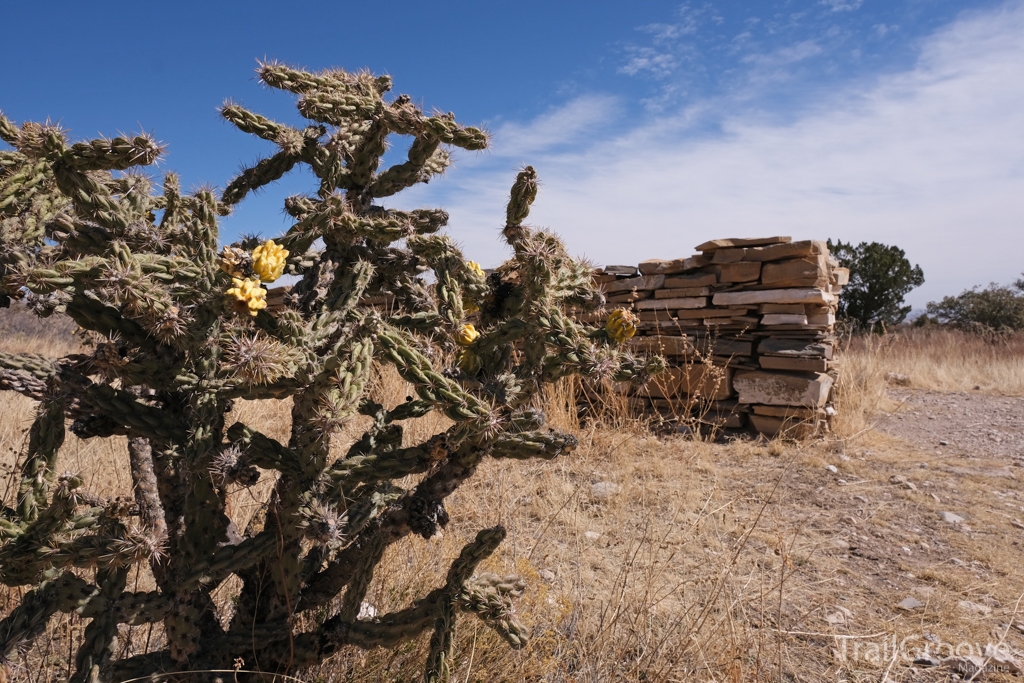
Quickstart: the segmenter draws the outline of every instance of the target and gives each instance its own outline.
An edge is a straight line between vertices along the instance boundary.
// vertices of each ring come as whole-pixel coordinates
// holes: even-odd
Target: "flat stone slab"
[[[828,362],[825,358],[805,357],[796,357],[774,356],[763,355],[759,359],[759,363],[762,368],[770,370],[799,371],[797,372],[825,372],[828,368]]]
[[[758,353],[763,354],[791,357],[799,357],[832,359],[834,352],[833,344],[828,344],[795,340],[766,338],[761,341],[758,347]]]
[[[639,264],[639,269],[642,274],[647,275],[654,275],[661,274],[665,275],[681,273],[701,267],[710,263],[710,257],[703,255],[690,256],[692,257],[672,259],[653,259],[645,261]]]
[[[688,297],[684,298],[656,299],[650,299],[638,302],[633,305],[638,310],[673,309],[698,309],[706,307],[708,302],[707,297]]]
[[[714,273],[692,273],[694,274],[673,275],[665,279],[664,288],[688,288],[709,286],[717,283],[717,279]]]
[[[713,298],[714,305],[719,306],[771,303],[800,304],[829,304],[836,298],[833,294],[814,288],[789,288],[785,289],[774,289],[754,291],[722,292],[715,294]]]
[[[700,396],[705,399],[714,401],[728,399],[732,394],[732,369],[700,364],[693,364],[683,367],[670,367],[663,373],[654,377],[641,389],[636,393],[657,398],[670,398],[682,395]]]
[[[733,385],[738,394],[738,402],[748,404],[782,405],[793,406],[816,407],[822,406],[826,403],[834,381],[832,377],[822,373],[791,374],[779,372],[749,371],[736,373]]]
[[[695,348],[689,338],[685,336],[664,336],[635,337],[629,340],[628,345],[634,351],[649,352],[667,355],[676,355],[689,356],[695,354]]]
[[[808,318],[806,314],[764,314],[761,319],[761,326],[786,325],[808,325]]]
[[[792,242],[792,238],[788,236],[772,236],[774,237],[750,238],[732,238],[712,240],[701,244],[695,247],[696,251],[706,252],[724,248],[745,247],[749,247],[769,245]]]
[[[743,260],[764,262],[801,257],[820,254],[824,254],[828,251],[826,242],[813,240],[808,240],[762,247],[756,247],[744,249]]]
[[[800,258],[765,263],[761,273],[761,283],[765,285],[773,285],[777,287],[809,287],[822,288],[829,284],[829,278],[825,254],[819,254]]]
[[[606,283],[603,287],[605,293],[624,292],[630,291],[634,289],[639,290],[656,290],[663,286],[665,279],[665,275],[655,275],[651,276],[644,276],[625,279],[620,279],[613,282]]]

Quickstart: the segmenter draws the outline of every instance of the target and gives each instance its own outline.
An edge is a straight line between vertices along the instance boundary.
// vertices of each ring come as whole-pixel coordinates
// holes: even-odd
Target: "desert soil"
[[[890,390],[891,403],[878,411],[874,430],[849,440],[807,446],[783,474],[772,473],[763,460],[742,463],[745,470],[782,484],[773,494],[780,517],[767,525],[795,540],[785,605],[773,627],[789,634],[783,680],[910,681],[917,683],[962,680],[949,666],[935,666],[913,656],[948,656],[955,647],[963,654],[979,654],[987,644],[1001,643],[1020,660],[1024,652],[1024,448],[1024,398],[968,392],[949,393],[895,388]],[[1021,680],[992,664],[978,681]],[[719,460],[719,477],[740,477]],[[908,643],[898,650],[909,658],[894,657],[893,641]]]
[[[899,405],[893,412],[880,414],[876,429],[909,441],[922,450],[933,450],[938,454],[969,458],[974,457],[1006,458],[1007,464],[1024,462],[1024,398],[983,394],[976,392],[957,392],[953,393],[891,389],[889,395]]]

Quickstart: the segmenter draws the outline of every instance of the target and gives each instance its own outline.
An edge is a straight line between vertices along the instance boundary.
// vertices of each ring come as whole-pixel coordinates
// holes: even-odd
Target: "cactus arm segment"
[[[187,431],[184,425],[165,411],[145,404],[125,390],[114,389],[107,384],[93,384],[85,390],[84,398],[87,402],[118,423],[136,430],[140,435],[162,441],[181,442],[186,439]]]
[[[276,142],[280,141],[290,133],[301,135],[301,133],[285,125],[277,123],[261,115],[246,109],[229,101],[221,107],[220,112],[225,119],[233,124],[243,132],[255,135],[265,140]]]
[[[59,578],[42,582],[35,588],[26,593],[18,606],[13,609],[7,617],[0,621],[0,661],[9,661],[16,648],[23,643],[32,641],[44,632],[52,615],[58,611],[59,603]]]
[[[578,445],[578,440],[575,436],[565,433],[536,431],[513,434],[506,434],[498,438],[491,446],[491,455],[496,458],[528,459],[533,458],[552,459],[564,453],[571,453]]]
[[[449,570],[446,585],[441,596],[438,600],[433,632],[430,642],[430,649],[425,668],[424,679],[425,683],[435,683],[448,680],[451,672],[451,660],[453,655],[457,608],[458,601],[466,583],[475,568],[482,560],[491,555],[506,535],[505,529],[500,526],[480,531],[473,543],[467,544]]]
[[[202,559],[193,566],[181,582],[182,590],[190,590],[201,585],[215,586],[232,573],[238,573],[252,566],[261,559],[277,549],[279,539],[277,529],[267,529],[234,545],[223,546],[207,558]]]
[[[153,164],[161,152],[160,146],[147,135],[140,134],[131,138],[117,137],[110,139],[98,139],[87,142],[73,144],[60,155],[61,162],[69,168],[79,173],[94,171],[124,170],[134,166],[143,166]]]
[[[336,463],[324,475],[336,485],[349,490],[359,483],[374,483],[379,481],[399,479],[407,475],[425,472],[431,466],[447,457],[448,453],[447,447],[448,435],[442,434],[429,439],[421,445],[389,451],[379,454],[372,454],[350,457]]]
[[[135,500],[139,511],[140,522],[148,529],[155,543],[161,547],[167,545],[168,531],[163,506],[160,499],[156,473],[154,467],[152,445],[146,437],[129,434],[127,446]],[[150,561],[150,566],[158,583],[162,583],[165,576],[165,566],[155,554]]]
[[[369,189],[370,195],[375,198],[390,196],[418,183],[428,183],[432,176],[442,174],[452,162],[446,151],[439,148],[441,141],[432,135],[424,134],[415,139],[408,152],[408,161],[393,166],[378,175]]]
[[[116,635],[118,621],[116,613],[109,608],[95,615],[85,630],[83,638],[75,657],[76,672],[70,677],[70,683],[88,683],[96,680],[100,669],[111,657],[111,646]],[[96,573],[100,592],[109,604],[118,598],[124,589],[129,571],[127,567],[120,567]]]
[[[514,649],[520,649],[526,645],[528,638],[527,631],[515,616],[512,599],[521,597],[526,587],[526,582],[516,576],[502,577],[494,574],[486,573],[475,577],[466,582],[458,598],[458,606],[462,611],[475,614],[486,624],[494,630]]]
[[[525,234],[521,224],[529,214],[530,208],[536,198],[538,190],[537,174],[533,166],[527,166],[518,175],[511,191],[511,196],[506,208],[506,225],[503,234],[510,245],[514,246],[518,245]]]
[[[370,540],[371,545],[360,559],[359,563],[355,566],[346,590],[338,616],[341,621],[351,622],[356,620],[373,576],[374,570],[381,560],[386,546],[381,537],[377,536]]]
[[[253,166],[243,169],[241,173],[225,187],[220,200],[229,206],[239,203],[248,193],[252,192],[281,178],[300,161],[300,157],[292,152],[281,151],[274,155],[258,162]]]
[[[470,420],[485,421],[491,419],[492,409],[478,398],[466,392],[455,382],[445,377],[434,370],[430,361],[417,350],[407,335],[393,328],[382,327],[377,336],[378,342],[386,359],[393,363],[403,379],[412,383],[421,399],[432,403],[441,408],[449,418],[458,421]]]
[[[422,311],[412,314],[402,314],[389,317],[387,321],[389,325],[412,332],[418,332],[422,334],[427,334],[432,333],[441,325],[441,317],[436,311]]]
[[[19,130],[17,126],[0,111],[0,139],[10,145],[15,145],[18,140],[19,134]]]
[[[286,447],[275,440],[237,421],[227,431],[227,438],[242,448],[249,457],[254,465],[267,469],[273,469],[294,477],[301,476],[302,468],[298,457],[292,449]]]
[[[0,352],[0,391],[15,391],[38,401],[43,401],[49,380],[57,374],[57,366],[52,360],[33,354],[12,354]]]
[[[28,453],[22,469],[21,481],[18,494],[18,510],[22,519],[29,522],[36,520],[40,508],[45,508],[48,490],[56,475],[55,469],[57,456],[65,437],[63,404],[55,399],[42,404],[30,430]]]

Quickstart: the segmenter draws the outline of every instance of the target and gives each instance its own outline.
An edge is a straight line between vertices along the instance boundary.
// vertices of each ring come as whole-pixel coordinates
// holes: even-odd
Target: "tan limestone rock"
[[[748,249],[742,248],[724,248],[713,251],[712,264],[724,264],[737,262],[746,260],[745,255]]]
[[[666,288],[654,291],[654,295],[656,299],[707,296],[710,294],[710,287],[691,287],[689,288]]]
[[[667,277],[663,286],[666,288],[688,288],[708,286],[713,285],[717,283],[717,279],[714,273],[692,273],[694,274],[674,275]]]
[[[687,336],[673,336],[661,335],[663,336],[635,337],[628,341],[628,345],[631,350],[635,351],[675,356],[689,356],[695,354],[695,348]]]
[[[764,264],[761,274],[761,283],[767,286],[771,285],[777,287],[823,287],[829,284],[826,260],[823,253],[818,255],[780,261],[769,262]]]
[[[636,310],[671,309],[696,309],[706,307],[708,302],[707,297],[690,297],[686,298],[656,299],[642,301],[635,304]]]
[[[662,287],[665,279],[665,275],[654,275],[652,276],[644,276],[617,280],[613,282],[605,284],[603,288],[606,293],[611,293],[629,291],[634,289],[639,290],[654,290]]]
[[[629,303],[650,298],[652,293],[650,290],[637,290],[608,296],[607,301],[612,304],[621,303]]]
[[[850,271],[848,268],[834,267],[831,273],[831,284],[838,286],[843,286],[849,283],[850,275]]]
[[[828,253],[826,241],[808,240],[762,247],[754,247],[745,249],[744,260],[764,262],[795,258]]]
[[[715,306],[724,306],[746,304],[779,303],[790,304],[829,304],[835,299],[834,295],[819,289],[807,288],[788,288],[786,289],[776,289],[749,291],[721,292],[714,295],[713,302]]]
[[[769,437],[779,436],[791,439],[805,439],[814,436],[820,428],[819,421],[803,421],[754,413],[749,416],[751,424],[758,432]]]
[[[834,348],[832,344],[808,341],[766,338],[761,341],[758,347],[758,353],[792,357],[818,357],[828,359],[833,359]]]
[[[645,261],[639,264],[640,272],[645,275],[668,275],[681,273],[701,267],[710,263],[710,256],[702,255],[696,255],[691,257],[665,260],[663,259],[654,259]]]
[[[761,304],[758,308],[758,312],[762,314],[805,314],[809,313],[807,306],[800,304]]]
[[[825,415],[825,411],[820,409],[791,406],[752,405],[752,410],[756,414],[787,418],[807,419],[812,418],[823,418]]]
[[[773,236],[775,237],[753,238],[734,238],[711,240],[698,245],[695,249],[702,252],[712,251],[723,248],[763,246],[791,242],[793,238],[786,236]]]
[[[775,314],[767,314],[763,315],[760,322],[762,326],[791,325],[808,325],[808,317],[805,313],[795,314],[789,314],[777,313]]]
[[[705,308],[707,309],[685,310],[677,310],[676,317],[683,319],[710,318],[731,318],[737,316],[742,315],[742,311],[727,308],[717,309]]]
[[[715,266],[715,271],[719,283],[730,283],[751,282],[759,279],[761,268],[761,264],[757,262],[734,262]]]
[[[766,355],[759,358],[759,363],[761,368],[772,370],[794,371],[801,372],[825,372],[828,368],[828,361],[824,358],[769,356]]]
[[[721,400],[729,397],[732,393],[731,383],[732,369],[700,364],[693,364],[683,367],[670,367],[663,373],[651,379],[645,387],[639,390],[637,394],[658,398],[669,398],[682,394],[697,396],[709,400]]]
[[[748,372],[737,372],[733,382],[740,403],[817,407],[826,404],[833,382],[832,377],[822,373],[815,373],[804,375],[750,371]]]

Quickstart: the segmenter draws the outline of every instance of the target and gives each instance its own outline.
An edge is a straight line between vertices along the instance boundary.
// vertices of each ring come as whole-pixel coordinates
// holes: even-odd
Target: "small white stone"
[[[828,471],[834,474],[838,473],[838,469],[836,466],[832,465],[828,465],[826,468]]]
[[[356,619],[372,619],[377,616],[378,612],[374,606],[367,602],[362,602]]]
[[[591,491],[591,498],[596,501],[604,502],[609,500],[621,491],[621,486],[611,482],[601,481],[592,484]]]
[[[897,608],[908,611],[920,608],[925,604],[912,597],[907,597],[896,605]]]
[[[990,614],[992,610],[991,608],[985,605],[966,600],[962,600],[958,602],[958,608],[966,612],[970,612],[986,616]]]

